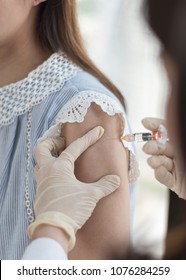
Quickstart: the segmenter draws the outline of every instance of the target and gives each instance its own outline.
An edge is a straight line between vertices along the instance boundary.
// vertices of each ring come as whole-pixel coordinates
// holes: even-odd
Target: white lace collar
[[[43,63],[30,73],[26,78],[22,80],[0,88],[0,126],[5,125],[12,123],[16,116],[23,114],[29,110],[34,106],[40,103],[47,97],[51,94],[61,89],[64,85],[64,83],[74,76],[75,76],[79,68],[70,61],[64,54],[54,53]]]

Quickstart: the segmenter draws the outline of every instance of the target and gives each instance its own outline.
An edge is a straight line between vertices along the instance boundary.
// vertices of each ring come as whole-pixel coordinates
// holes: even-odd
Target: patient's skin
[[[85,182],[91,182],[96,181],[105,175],[112,174],[120,175],[121,181],[121,185],[119,189],[109,196],[101,200],[96,207],[92,216],[77,234],[77,240],[75,248],[70,252],[69,257],[71,259],[111,259],[117,252],[119,257],[123,257],[129,248],[130,244],[129,205],[128,169],[127,158],[127,153],[120,140],[121,132],[121,121],[119,116],[109,116],[100,109],[101,108],[93,103],[90,107],[83,123],[65,124],[62,130],[62,134],[66,137],[66,143],[69,144],[92,128],[98,125],[102,126],[105,130],[103,137],[93,146],[88,149],[77,161],[75,165],[75,173],[78,179]]]

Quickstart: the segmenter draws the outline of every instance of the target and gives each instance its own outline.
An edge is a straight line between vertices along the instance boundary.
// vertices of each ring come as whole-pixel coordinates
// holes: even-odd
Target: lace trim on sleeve
[[[62,122],[62,123],[69,122],[71,123],[76,122],[80,123],[83,122],[88,109],[90,106],[92,102],[94,102],[101,107],[104,112],[111,116],[115,115],[117,113],[122,113],[123,109],[119,103],[117,102],[112,98],[104,94],[92,91],[84,91],[79,94],[75,95],[62,109],[58,115],[55,121],[55,123]]]
[[[69,102],[64,105],[62,109],[58,114],[54,121],[53,126],[49,128],[49,130],[37,141],[42,141],[47,138],[53,136],[51,137],[56,137],[60,136],[61,130],[62,125],[67,122],[72,123],[76,122],[80,123],[83,122],[88,109],[93,102],[100,106],[102,110],[106,113],[111,116],[119,113],[122,118],[122,120],[125,125],[125,133],[129,133],[127,132],[128,126],[127,128],[127,123],[125,123],[125,113],[122,106],[119,103],[119,102],[107,95],[98,92],[92,91],[84,91],[74,96]],[[123,142],[123,145],[130,151],[129,155],[129,182],[133,182],[137,180],[139,173],[138,163],[131,147],[130,143]]]

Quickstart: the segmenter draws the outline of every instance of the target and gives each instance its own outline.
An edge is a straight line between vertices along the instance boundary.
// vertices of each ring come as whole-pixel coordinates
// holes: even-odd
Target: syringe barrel
[[[150,133],[135,133],[134,136],[136,142],[141,142],[148,141],[152,140],[152,134]]]

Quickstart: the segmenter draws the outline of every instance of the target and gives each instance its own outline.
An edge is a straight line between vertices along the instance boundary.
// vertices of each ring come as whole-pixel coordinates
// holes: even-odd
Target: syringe
[[[153,140],[157,141],[162,144],[165,144],[168,139],[167,129],[162,125],[160,125],[158,129],[158,130],[151,132],[153,133],[148,132],[140,133],[128,134],[121,137],[121,141],[122,140],[129,142],[133,142],[133,141],[137,142],[141,142]]]

